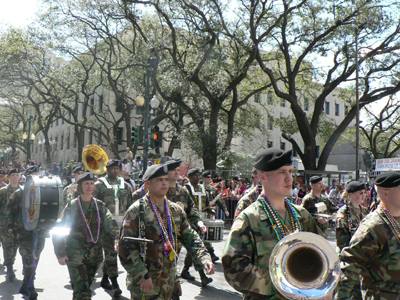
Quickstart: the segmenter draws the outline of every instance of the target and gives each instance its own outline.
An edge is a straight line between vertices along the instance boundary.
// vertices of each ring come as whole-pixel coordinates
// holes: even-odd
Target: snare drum
[[[224,221],[220,220],[216,220],[207,219],[203,220],[203,221],[206,227],[207,227],[207,231],[204,235],[204,240],[210,242],[219,242],[223,240]]]
[[[28,177],[24,186],[22,202],[22,216],[24,225],[26,230],[31,231],[38,229],[49,229],[53,226],[64,207],[63,202],[63,188],[61,180],[58,176],[40,176],[34,175]]]

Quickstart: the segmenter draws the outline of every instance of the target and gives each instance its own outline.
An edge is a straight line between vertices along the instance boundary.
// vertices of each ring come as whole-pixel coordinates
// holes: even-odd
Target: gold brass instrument
[[[107,153],[100,147],[96,145],[88,145],[83,149],[82,156],[82,160],[86,169],[94,174],[99,175],[103,174],[107,172],[107,168],[106,165],[109,160]]]
[[[281,294],[289,299],[304,300],[321,300],[332,294],[338,284],[340,277],[340,262],[335,250],[326,239],[316,234],[308,232],[295,232],[282,239],[274,248],[270,257],[269,265],[270,275],[272,281],[274,285]]]

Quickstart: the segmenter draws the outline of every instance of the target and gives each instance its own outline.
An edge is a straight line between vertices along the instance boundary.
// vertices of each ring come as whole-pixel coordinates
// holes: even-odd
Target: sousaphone
[[[107,163],[109,160],[107,153],[100,147],[96,145],[88,145],[83,149],[82,156],[82,161],[87,171],[91,172],[94,174],[99,175],[103,174],[107,172],[107,166],[106,168]]]

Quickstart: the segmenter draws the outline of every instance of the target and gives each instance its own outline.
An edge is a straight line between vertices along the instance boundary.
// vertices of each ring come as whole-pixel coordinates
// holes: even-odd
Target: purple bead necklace
[[[96,238],[94,239],[89,225],[83,212],[82,207],[82,201],[80,196],[78,196],[77,201],[78,199],[78,204],[80,213],[83,221],[84,221],[85,225],[85,229],[86,235],[89,241],[95,243],[97,243],[99,237],[100,227],[100,219],[99,210],[97,204],[98,203],[94,200],[93,196],[91,197],[96,209],[97,215],[97,231]]]

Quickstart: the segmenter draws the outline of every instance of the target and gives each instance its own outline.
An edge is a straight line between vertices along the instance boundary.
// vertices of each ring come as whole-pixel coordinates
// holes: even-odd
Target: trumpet
[[[295,232],[285,237],[276,245],[272,251],[269,262],[270,277],[274,285],[280,293],[288,299],[299,300],[321,300],[332,294],[338,284],[340,277],[340,262],[335,250],[326,239],[316,234],[308,232]]]

